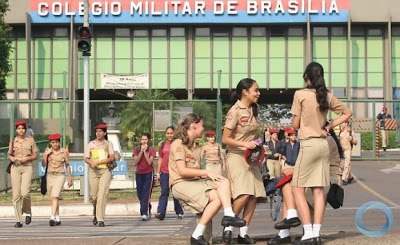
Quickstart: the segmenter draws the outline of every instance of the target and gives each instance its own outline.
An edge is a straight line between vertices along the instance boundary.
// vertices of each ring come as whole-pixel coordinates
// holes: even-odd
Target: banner
[[[89,3],[89,17],[91,23],[121,23],[152,24],[157,23],[168,24],[177,23],[177,24],[208,23],[306,23],[309,13],[311,22],[324,23],[340,22],[344,23],[348,21],[350,5],[350,0],[201,0],[121,0],[117,1],[107,0],[91,0]],[[30,0],[30,12],[32,19],[32,23],[70,23],[70,17],[73,16],[75,23],[83,23],[84,1],[62,0]]]
[[[101,74],[101,88],[104,89],[149,89],[149,78],[148,74],[143,74],[135,76],[125,75],[119,75]]]

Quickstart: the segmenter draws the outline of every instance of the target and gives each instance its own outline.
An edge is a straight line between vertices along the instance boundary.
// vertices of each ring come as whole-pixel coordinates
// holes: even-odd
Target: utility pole
[[[89,70],[90,66],[89,61],[89,55],[84,55],[83,52],[84,72],[84,128],[84,152],[87,152],[88,148],[90,127],[89,116],[90,111],[89,109],[90,93],[90,89],[89,87],[90,83]],[[85,168],[84,169],[84,203],[89,203],[89,164],[84,164]],[[89,27],[89,13],[88,9],[89,5],[89,0],[84,0],[84,20],[83,27]]]

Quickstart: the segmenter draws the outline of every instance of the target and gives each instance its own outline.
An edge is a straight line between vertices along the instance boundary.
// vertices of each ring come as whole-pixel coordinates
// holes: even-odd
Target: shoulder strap
[[[161,143],[160,150],[164,150],[163,149],[166,143],[166,141],[164,141]]]
[[[14,143],[15,139],[14,136],[11,140],[11,151],[9,152],[13,153],[10,155],[14,156]]]

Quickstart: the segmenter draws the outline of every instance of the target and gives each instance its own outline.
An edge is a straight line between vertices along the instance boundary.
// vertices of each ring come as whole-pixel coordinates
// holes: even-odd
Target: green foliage
[[[373,140],[373,133],[371,132],[362,132],[361,135],[361,146],[362,150],[372,150],[375,145],[372,140]],[[395,148],[399,147],[399,145],[396,141],[396,132],[394,131],[390,131],[389,134],[389,141],[388,148]],[[381,139],[380,141],[380,149],[381,147]]]
[[[5,99],[6,78],[12,69],[11,63],[9,61],[10,51],[12,50],[11,41],[9,37],[11,29],[9,25],[5,21],[5,17],[4,19],[5,14],[9,9],[8,0],[0,0],[0,100]]]

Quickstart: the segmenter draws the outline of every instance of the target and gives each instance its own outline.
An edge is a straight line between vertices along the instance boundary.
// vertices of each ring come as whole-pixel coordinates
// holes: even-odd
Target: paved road
[[[339,210],[327,209],[322,229],[323,241],[327,244],[374,244],[400,244],[400,205],[399,185],[400,173],[397,169],[397,162],[353,162],[353,173],[362,181],[363,185],[355,183],[345,186],[345,206]],[[20,229],[13,229],[14,219],[0,219],[0,244],[74,244],[188,244],[188,239],[196,224],[195,215],[187,214],[183,220],[176,219],[172,214],[162,222],[154,218],[147,222],[140,221],[140,216],[129,216],[121,217],[113,216],[107,217],[105,228],[94,227],[91,223],[91,217],[85,216],[63,218],[61,227],[49,227],[47,217],[34,217],[33,223]],[[390,233],[380,238],[369,238],[362,235],[357,229],[354,221],[355,213],[362,204],[368,201],[381,201],[381,197],[390,201],[394,205],[389,204],[394,217],[394,224]],[[265,240],[275,235],[277,231],[273,229],[273,223],[270,218],[267,204],[260,203],[257,207],[249,232],[252,237],[257,239],[257,244],[266,244]],[[381,228],[385,222],[384,214],[376,209],[365,212],[364,221],[365,225],[372,230]],[[213,227],[214,243],[221,244],[220,237],[222,233],[222,229],[219,223],[222,213],[215,218]],[[300,237],[303,230],[299,227],[292,230],[294,237]],[[238,236],[236,230],[234,236]]]

